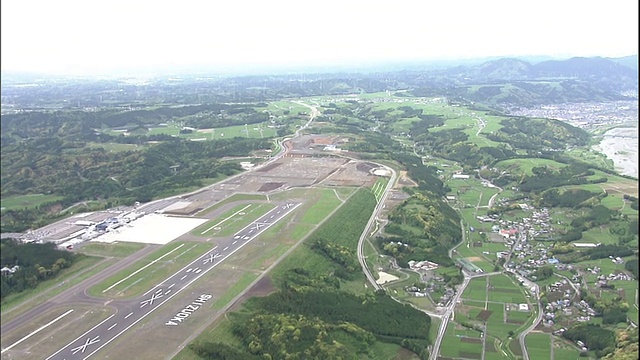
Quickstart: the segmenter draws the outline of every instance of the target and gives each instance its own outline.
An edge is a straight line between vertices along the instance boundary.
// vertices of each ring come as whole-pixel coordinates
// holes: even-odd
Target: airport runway
[[[290,213],[302,203],[298,202],[286,202],[279,205],[212,249],[136,299],[109,301],[108,306],[116,309],[115,313],[93,327],[89,330],[45,359],[86,359],[97,353],[104,347],[149,315],[179,293],[270,227]],[[165,326],[173,326],[177,325],[190,316],[196,313],[199,308],[214,296],[210,294],[198,294],[192,301],[177,309],[175,315],[165,322]],[[84,293],[76,295],[76,299],[84,303],[90,303],[104,305],[105,299],[98,299],[90,297]]]

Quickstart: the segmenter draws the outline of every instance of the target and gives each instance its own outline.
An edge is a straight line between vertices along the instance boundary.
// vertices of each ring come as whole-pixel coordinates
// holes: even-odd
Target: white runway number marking
[[[170,320],[165,323],[165,325],[170,326],[176,326],[198,309],[203,303],[212,298],[212,295],[206,294],[202,294],[195,300],[184,308],[179,312]]]

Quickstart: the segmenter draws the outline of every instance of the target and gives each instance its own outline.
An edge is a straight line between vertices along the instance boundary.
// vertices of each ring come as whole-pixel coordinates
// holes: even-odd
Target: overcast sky
[[[495,56],[544,55],[561,57],[576,56],[620,57],[638,53],[638,0],[581,1],[567,0],[389,0],[385,1],[367,0],[212,0],[208,1],[118,0],[99,1],[85,0],[1,0],[1,67],[3,71],[12,70],[58,73],[104,73],[114,70],[200,65],[215,67],[248,67],[297,64],[316,65],[339,63],[357,64],[381,60],[418,59],[450,59]]]

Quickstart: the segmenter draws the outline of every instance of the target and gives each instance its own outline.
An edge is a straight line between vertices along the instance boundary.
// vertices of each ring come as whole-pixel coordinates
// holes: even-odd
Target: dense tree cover
[[[304,291],[280,291],[266,297],[254,299],[257,306],[264,310],[274,313],[298,314],[310,317],[317,317],[327,322],[338,323],[345,322],[352,323],[370,332],[383,341],[391,341],[400,344],[404,338],[420,341],[423,345],[428,345],[428,330],[430,326],[430,318],[409,305],[401,304],[392,299],[387,294],[367,295],[357,295],[340,291],[317,291],[312,289]]]
[[[558,251],[554,248],[553,252],[558,260],[564,263],[572,263],[590,260],[608,258],[609,256],[616,257],[626,257],[634,254],[634,250],[627,245],[608,245],[602,244],[594,248],[591,248],[579,251],[572,251],[564,253]],[[573,245],[567,244],[568,247]],[[557,243],[555,247],[558,247]]]
[[[430,132],[427,128],[422,128],[420,133],[413,137],[417,147],[422,148],[425,153],[457,162],[469,168],[476,168],[514,157],[516,153],[505,147],[482,147],[468,141],[469,136],[465,133],[462,128],[448,129],[435,132]]]
[[[633,274],[636,280],[638,279],[638,259],[634,259],[627,261],[625,264],[625,269]]]
[[[598,356],[603,356],[612,352],[616,345],[616,340],[614,332],[604,328],[597,324],[587,323],[583,323],[572,326],[563,333],[563,337],[575,342],[579,340],[585,343],[590,350],[595,350]]]
[[[600,193],[594,193],[586,190],[576,189],[562,191],[558,189],[549,189],[540,194],[540,205],[548,207],[576,207],[586,200],[598,195]]]
[[[586,251],[588,258],[592,260],[604,258],[608,258],[609,256],[616,257],[624,257],[628,256],[633,255],[633,250],[627,246],[613,245],[607,245],[603,244],[593,248]]]
[[[513,118],[504,119],[500,122],[502,126],[498,131],[485,135],[491,140],[508,144],[514,149],[537,150],[544,149],[564,149],[568,146],[583,146],[587,145],[590,139],[589,133],[579,128],[558,120],[515,117]]]
[[[628,244],[638,238],[638,218],[629,219],[625,217],[623,217],[620,219],[609,223],[609,232],[612,234],[617,236],[620,245]]]
[[[39,243],[31,243],[23,244],[16,240],[8,238],[0,240],[0,267],[12,268],[18,266],[17,270],[13,273],[3,273],[0,277],[1,285],[0,298],[4,299],[8,295],[12,293],[20,292],[28,288],[35,288],[39,282],[55,277],[61,270],[68,267],[77,259],[76,255],[67,251],[56,249],[55,244],[51,243],[37,244]]]
[[[461,239],[461,231],[459,223],[459,215],[440,198],[429,192],[416,189],[406,189],[412,195],[389,214],[389,223],[385,228],[385,232],[393,236],[378,237],[375,242],[378,247],[382,252],[395,258],[400,266],[407,267],[410,260],[420,261],[427,260],[438,263],[442,266],[450,266],[454,263],[448,255],[448,249]]]
[[[539,193],[545,190],[555,187],[567,185],[580,185],[595,182],[589,181],[586,177],[594,174],[593,170],[590,170],[587,165],[574,162],[567,166],[555,171],[545,166],[541,166],[532,168],[532,175],[524,176],[518,185],[520,191],[527,193],[531,192],[535,193]]]
[[[627,319],[627,312],[617,307],[612,308],[608,308],[604,310],[602,314],[602,319],[603,317],[602,323],[606,325],[611,324],[626,323]]]
[[[638,347],[639,347],[638,340],[639,340],[637,327],[630,327],[626,329],[618,329],[615,334],[616,338],[616,349],[602,358],[604,360],[635,360],[639,358]]]
[[[261,355],[265,358],[267,353],[271,358],[306,359],[358,359],[358,353],[366,353],[376,339],[372,333],[348,322],[334,323],[328,323],[316,317],[308,318],[303,315],[293,315],[286,313],[278,314],[256,314],[243,323],[237,324],[234,331],[242,337],[245,346],[252,354]],[[355,349],[345,344],[358,344]],[[347,341],[343,341],[345,337],[351,338]]]
[[[554,275],[554,271],[552,266],[544,266],[539,268],[538,268],[534,271],[533,275],[536,276],[536,281],[542,281],[547,279]]]
[[[623,196],[624,200],[631,202],[630,203],[630,207],[635,210],[639,210],[638,199],[637,197],[631,196],[626,194]]]
[[[313,290],[317,291],[324,290],[339,290],[341,285],[340,280],[335,273],[331,274],[313,274],[308,270],[301,268],[293,268],[286,271],[283,275],[281,281],[281,287],[283,290],[300,292],[306,290]]]
[[[196,128],[213,128],[256,123],[269,120],[269,114],[255,109],[253,105],[237,104],[225,104],[215,103],[210,104],[183,106],[164,106],[141,109],[106,109],[95,112],[89,112],[77,110],[39,111],[14,114],[3,114],[1,118],[1,135],[3,139],[17,138],[22,139],[30,139],[48,137],[66,139],[87,139],[82,136],[88,136],[95,133],[97,129],[113,128],[133,131],[137,128],[148,130],[150,126],[161,126],[172,121],[183,120],[184,125]]]
[[[598,205],[590,209],[589,213],[585,215],[575,219],[571,221],[571,226],[575,228],[580,228],[584,230],[590,229],[594,227],[606,224],[615,216],[619,214],[617,211],[609,209],[603,205]]]
[[[232,349],[222,344],[208,342],[192,344],[191,349],[202,358],[207,359],[219,358],[232,359],[241,359],[244,354],[250,359],[254,356],[271,359],[357,359],[361,355],[372,355],[370,346],[375,341],[396,343],[417,353],[423,359],[429,357],[426,348],[429,343],[428,332],[430,325],[430,317],[407,305],[402,305],[383,293],[358,295],[326,288],[322,290],[309,287],[291,287],[261,298],[251,298],[246,306],[247,311],[230,314],[229,318],[232,322],[234,335],[241,341],[244,347]],[[295,275],[299,279],[301,274]]]
[[[243,349],[239,349],[238,347],[229,345],[224,343],[204,341],[205,342],[196,342],[188,345],[189,349],[193,351],[200,359],[207,360],[265,360],[264,356],[255,355]]]
[[[400,143],[392,139],[388,134],[377,132],[364,132],[359,129],[352,129],[350,130],[344,130],[345,133],[357,134],[362,137],[362,140],[353,143],[345,144],[344,147],[350,151],[364,153],[370,158],[381,159],[389,159],[398,153],[404,153],[406,150]]]
[[[393,159],[404,166],[410,178],[418,184],[418,188],[422,191],[434,194],[437,197],[444,197],[451,189],[443,183],[441,179],[438,178],[437,172],[438,168],[431,166],[426,166],[423,164],[421,159],[413,154],[408,154],[404,152],[400,152],[393,154]]]
[[[345,279],[351,279],[358,272],[356,272],[359,268],[359,264],[356,258],[355,252],[352,248],[348,247],[328,241],[325,239],[317,239],[309,245],[314,250],[322,254],[341,267],[334,273],[339,277]]]
[[[269,148],[271,144],[265,139],[234,138],[214,141],[198,142],[179,140],[157,144],[141,151],[107,152],[103,149],[95,149],[70,156],[51,144],[41,149],[25,145],[25,150],[2,148],[2,196],[27,192],[63,195],[64,199],[53,204],[44,204],[34,209],[2,212],[2,231],[13,232],[22,231],[44,221],[55,219],[62,208],[81,201],[111,199],[115,201],[130,204],[136,201],[144,202],[185,188],[203,186],[204,179],[233,175],[241,170],[240,166],[234,163],[220,161],[222,157],[247,155],[253,151]]]
[[[444,118],[440,115],[422,115],[422,110],[420,110],[420,114],[416,115],[420,118],[420,121],[413,122],[411,125],[411,129],[409,133],[413,139],[418,138],[428,133],[428,129],[444,125]],[[413,109],[408,107],[400,107],[399,110],[405,108]]]

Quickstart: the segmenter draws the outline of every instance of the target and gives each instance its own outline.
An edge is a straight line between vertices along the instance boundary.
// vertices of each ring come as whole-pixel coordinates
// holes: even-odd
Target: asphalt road
[[[382,289],[381,285],[377,283],[366,262],[363,248],[365,239],[369,237],[373,224],[384,207],[387,198],[390,191],[394,186],[397,176],[396,171],[389,167],[384,166],[385,169],[390,171],[392,175],[366,226],[359,239],[357,247],[357,254],[358,260],[365,275],[369,282],[374,288],[376,290]]]
[[[204,254],[138,298],[129,300],[108,301],[108,306],[115,308],[115,313],[92,328],[45,359],[87,359],[149,315],[161,306],[252,240],[291,212],[302,203],[296,202],[279,203],[279,205],[226,240],[221,241],[220,245]],[[190,304],[178,311],[175,316],[167,321],[165,325],[170,326],[177,325],[188,317],[202,305],[213,297],[209,294],[201,294]],[[84,292],[76,289],[73,293],[76,301],[104,306],[105,299],[98,299],[91,297]],[[24,316],[31,317],[42,311],[46,311],[57,305],[55,302],[48,302],[25,314],[12,322],[16,327]]]

